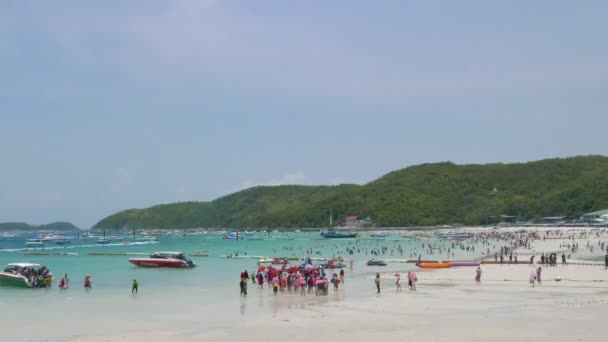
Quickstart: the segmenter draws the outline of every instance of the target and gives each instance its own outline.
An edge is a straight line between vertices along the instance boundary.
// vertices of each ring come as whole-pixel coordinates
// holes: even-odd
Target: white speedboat
[[[46,267],[38,264],[28,263],[11,263],[6,266],[2,272],[0,272],[0,283],[8,285],[23,287],[47,287],[51,285],[52,275]]]
[[[26,239],[25,246],[28,247],[44,247],[45,245],[45,241],[42,239],[28,239],[27,241]]]

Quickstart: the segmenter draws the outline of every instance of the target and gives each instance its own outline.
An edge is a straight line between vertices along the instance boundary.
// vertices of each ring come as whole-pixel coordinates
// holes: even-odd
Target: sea
[[[222,326],[227,318],[247,317],[248,313],[271,312],[294,309],[287,300],[278,305],[267,290],[251,284],[247,300],[239,297],[239,276],[242,271],[256,272],[259,257],[344,258],[346,278],[341,291],[322,300],[327,302],[349,300],[374,292],[373,279],[376,273],[391,274],[415,269],[415,265],[404,261],[419,258],[447,259],[447,249],[455,242],[437,239],[431,236],[419,237],[392,232],[383,238],[374,238],[368,233],[362,233],[354,239],[323,239],[318,232],[258,232],[245,235],[243,240],[225,240],[222,231],[196,235],[171,234],[158,236],[157,241],[138,241],[128,236],[107,245],[98,245],[95,238],[80,238],[66,235],[72,242],[68,245],[54,245],[49,242],[45,248],[25,248],[25,240],[38,237],[38,234],[22,234],[0,238],[0,267],[17,262],[30,262],[46,265],[54,276],[53,287],[43,289],[32,289],[0,286],[0,318],[6,326],[19,325],[25,320],[34,322],[42,328],[21,336],[17,329],[13,337],[18,339],[25,336],[34,340],[45,339],[45,335],[66,338],[91,334],[121,334],[130,330],[153,329],[163,322],[180,322],[180,329],[200,329],[201,319],[207,327]],[[161,269],[136,267],[127,261],[131,257],[141,257],[157,251],[179,251],[187,254],[206,253],[207,257],[191,257],[198,267],[190,269]],[[480,256],[482,248],[476,248],[476,252],[453,248],[453,259],[472,260]],[[71,288],[63,290],[58,288],[59,279],[67,273]],[[371,259],[387,260],[388,266],[367,266],[366,262]],[[83,286],[84,278],[89,275],[92,279],[93,290],[86,291]],[[131,282],[134,278],[139,282],[139,294],[131,295]],[[126,253],[129,255],[91,255],[91,253]],[[384,250],[384,254],[372,255],[373,250]],[[65,331],[65,321],[71,322],[69,332]],[[303,304],[301,299],[294,299],[299,308]],[[30,255],[34,253],[49,255]]]

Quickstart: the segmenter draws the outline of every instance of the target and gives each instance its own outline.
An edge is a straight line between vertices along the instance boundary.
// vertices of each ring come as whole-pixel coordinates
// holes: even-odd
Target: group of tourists
[[[338,272],[331,271],[332,273],[329,279],[325,267],[316,265],[307,264],[300,266],[294,266],[288,267],[284,265],[280,268],[259,266],[258,271],[249,273],[247,270],[240,273],[240,296],[247,296],[247,289],[249,281],[258,288],[263,289],[265,284],[272,289],[274,295],[281,293],[292,293],[304,295],[308,294],[323,295],[327,295],[331,286],[335,292],[339,290],[340,284],[344,283],[345,272],[343,268]]]
[[[29,282],[31,287],[34,288],[47,287],[51,286],[52,279],[52,275],[50,274],[49,270],[46,266],[42,266],[41,268],[37,270],[34,268],[25,267],[21,269],[20,274],[26,278]]]

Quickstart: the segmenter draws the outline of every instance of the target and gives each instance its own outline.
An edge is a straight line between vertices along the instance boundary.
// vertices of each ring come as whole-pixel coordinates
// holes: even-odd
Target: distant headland
[[[20,222],[8,222],[4,223],[0,223],[0,231],[67,231],[80,231],[80,229],[71,223],[67,222],[56,222],[47,224],[37,225],[31,225],[26,223]]]

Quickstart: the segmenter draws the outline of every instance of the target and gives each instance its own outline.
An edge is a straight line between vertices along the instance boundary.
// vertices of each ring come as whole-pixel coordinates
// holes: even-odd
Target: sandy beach
[[[203,329],[192,328],[174,329],[170,327],[112,335],[90,336],[73,336],[64,340],[73,341],[276,341],[287,339],[291,341],[362,341],[378,340],[401,341],[605,341],[601,322],[608,311],[608,272],[597,266],[560,266],[546,270],[543,283],[532,288],[528,282],[528,265],[491,265],[485,267],[481,284],[473,282],[473,270],[464,268],[418,273],[419,283],[416,292],[404,288],[402,292],[397,292],[391,282],[391,275],[387,274],[382,293],[375,296],[371,278],[367,279],[371,294],[363,298],[340,300],[324,300],[314,296],[285,296],[269,299],[276,301],[273,312],[249,313],[244,317],[227,318],[221,324]],[[554,280],[558,274],[563,280],[559,282]]]
[[[578,241],[581,246],[565,266],[543,267],[542,283],[532,287],[528,279],[533,266],[522,264],[482,265],[483,274],[480,284],[474,281],[475,267],[457,267],[431,271],[416,269],[419,281],[416,291],[409,290],[405,281],[401,292],[395,291],[394,272],[382,273],[382,293],[377,295],[373,284],[374,272],[347,277],[344,286],[338,291],[331,290],[328,296],[285,294],[275,296],[267,289],[250,288],[248,297],[224,299],[195,305],[197,295],[191,291],[166,297],[143,293],[129,300],[106,298],[105,303],[89,302],[71,306],[67,301],[62,316],[32,313],[28,319],[38,323],[36,332],[8,332],[12,340],[53,341],[328,341],[336,342],[381,340],[396,341],[605,341],[602,320],[608,312],[608,272],[600,262],[586,261],[601,256],[599,247],[592,252],[582,246],[597,244],[607,238],[605,233],[583,239],[539,239],[532,242],[529,248],[516,249],[520,261],[541,253],[563,251],[567,242]],[[10,325],[16,324],[25,317],[6,317],[2,320]],[[542,235],[544,229],[535,229]]]

